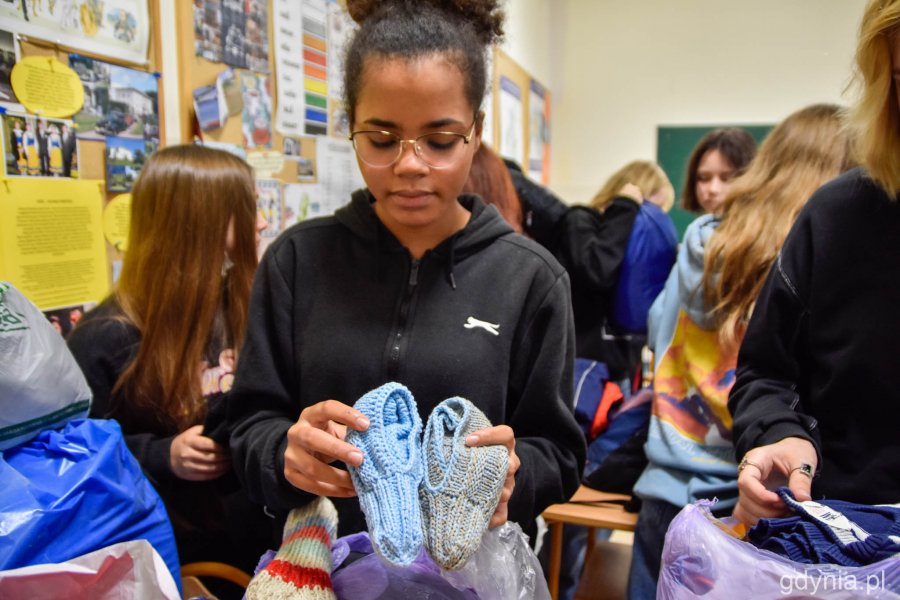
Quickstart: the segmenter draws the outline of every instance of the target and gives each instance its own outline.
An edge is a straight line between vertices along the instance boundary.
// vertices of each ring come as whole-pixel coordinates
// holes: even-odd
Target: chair
[[[189,598],[196,596],[203,597],[214,597],[202,582],[200,578],[211,577],[229,582],[243,590],[248,586],[252,576],[242,570],[227,564],[219,562],[193,562],[181,566],[182,585],[184,597]]]
[[[550,529],[550,570],[548,583],[552,600],[558,600],[559,574],[561,562],[563,524],[574,524],[588,527],[588,541],[585,560],[585,565],[593,564],[591,558],[594,547],[594,529],[602,528],[634,531],[637,520],[637,514],[626,512],[622,504],[631,498],[627,495],[610,493],[581,486],[567,503],[551,505],[542,514]]]

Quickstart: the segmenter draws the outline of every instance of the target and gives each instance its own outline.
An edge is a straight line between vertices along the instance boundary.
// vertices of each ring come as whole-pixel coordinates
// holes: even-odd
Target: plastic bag
[[[119,600],[123,598],[153,598],[163,600],[180,600],[180,595],[176,583],[160,556],[146,540],[137,540],[113,545],[59,564],[38,565],[0,572],[0,597],[36,600],[64,598],[68,600]]]
[[[759,549],[727,534],[710,514],[708,501],[684,508],[672,522],[666,535],[656,598],[667,600],[701,598],[705,600],[749,598],[818,598],[832,600],[847,600],[863,597],[870,599],[900,599],[900,556],[863,567],[844,567],[837,565],[813,565],[796,563],[771,552]]]
[[[60,563],[119,542],[146,538],[163,558],[175,581],[180,581],[178,557],[173,532],[162,501],[125,445],[119,425],[115,421],[85,419],[69,422],[62,430],[45,430],[28,443],[0,452],[0,571],[44,563]]]
[[[332,547],[332,555],[335,566],[332,581],[338,600],[391,600],[399,598],[406,600],[550,600],[549,592],[536,556],[530,548],[526,537],[516,523],[507,523],[486,533],[479,548],[461,570],[444,572],[423,550],[411,565],[401,568],[386,563],[374,553],[367,533],[360,533],[338,539]],[[351,554],[364,555],[344,566]]]
[[[41,312],[14,287],[6,282],[0,282],[0,451],[31,439],[42,430],[60,426],[72,419],[87,417],[92,393],[82,373],[61,336],[50,324]]]

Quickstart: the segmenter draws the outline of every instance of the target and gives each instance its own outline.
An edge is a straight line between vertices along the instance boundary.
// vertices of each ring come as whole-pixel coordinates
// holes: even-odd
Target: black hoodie
[[[359,190],[334,216],[301,223],[286,231],[268,250],[259,267],[253,287],[249,325],[228,407],[234,467],[251,496],[280,514],[310,501],[312,496],[293,487],[283,475],[286,432],[305,407],[330,398],[352,405],[361,395],[391,380],[405,384],[414,395],[423,423],[437,404],[450,396],[464,396],[478,406],[494,424],[508,424],[516,433],[516,451],[522,462],[508,517],[530,531],[535,517],[548,505],[568,499],[578,486],[585,453],[583,437],[572,415],[572,368],[574,341],[568,276],[552,256],[535,243],[513,232],[493,206],[487,206],[476,196],[462,195],[459,200],[472,214],[467,225],[416,262],[373,212],[371,193]],[[357,499],[336,500],[341,535],[366,529]]]

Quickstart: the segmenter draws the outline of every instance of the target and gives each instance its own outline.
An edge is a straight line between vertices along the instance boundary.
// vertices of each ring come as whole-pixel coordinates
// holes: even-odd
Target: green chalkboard
[[[772,128],[772,125],[716,125],[714,126],[659,126],[657,142],[657,161],[670,179],[674,187],[676,196],[675,205],[669,213],[675,224],[681,239],[686,227],[698,216],[680,208],[680,199],[685,179],[685,169],[691,153],[694,147],[705,134],[718,127],[743,127],[759,144]]]

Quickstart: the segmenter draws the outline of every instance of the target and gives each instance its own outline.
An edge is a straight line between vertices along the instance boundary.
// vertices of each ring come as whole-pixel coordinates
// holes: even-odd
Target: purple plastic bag
[[[709,510],[708,501],[684,507],[672,522],[666,535],[657,593],[657,599],[674,600],[699,598],[729,600],[741,598],[817,598],[829,600],[849,600],[862,597],[869,599],[900,599],[900,556],[862,567],[844,567],[837,565],[818,565],[800,564],[732,537],[717,526]]]
[[[338,600],[516,600],[550,600],[550,595],[537,558],[528,544],[528,539],[517,524],[509,522],[486,532],[476,553],[458,570],[442,570],[423,549],[412,564],[405,567],[392,566],[375,554],[369,537],[365,532],[339,538],[332,547],[332,556],[335,568],[331,578]],[[351,552],[356,560],[350,563]]]
[[[391,565],[375,555],[368,533],[359,533],[339,538],[332,547],[332,555],[336,569],[332,574],[332,582],[335,593],[339,600],[349,599],[358,600],[387,600],[401,598],[405,600],[480,600],[471,589],[458,590],[441,576],[441,570],[423,550],[411,564],[402,568]],[[341,569],[351,552],[366,554]]]

